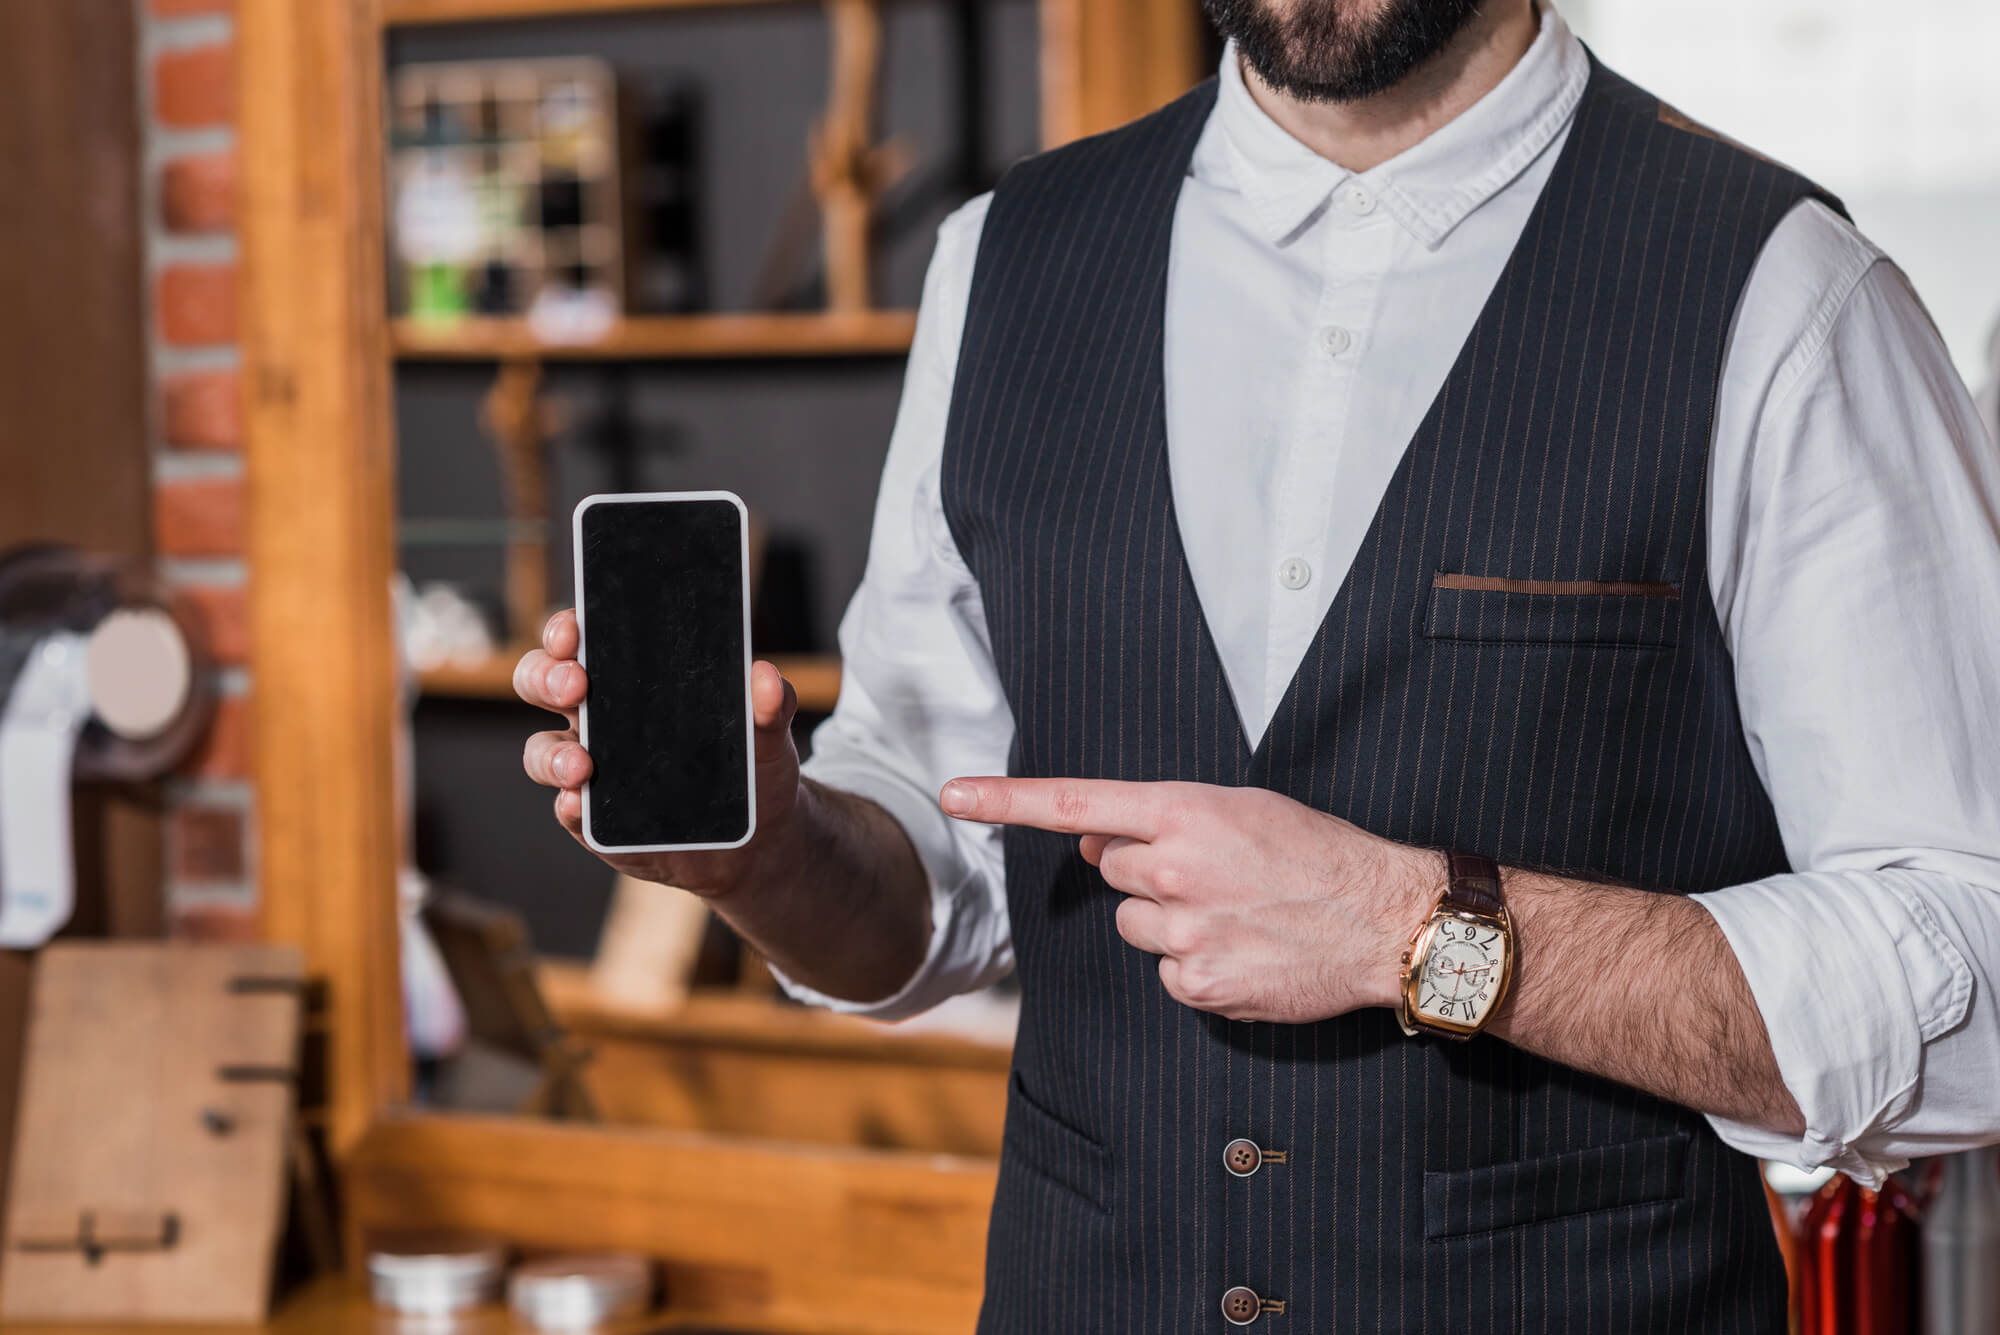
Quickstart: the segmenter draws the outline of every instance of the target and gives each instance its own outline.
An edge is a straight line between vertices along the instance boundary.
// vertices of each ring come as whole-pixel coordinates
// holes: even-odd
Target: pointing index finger
[[[945,785],[939,798],[942,809],[954,817],[986,823],[1027,826],[1061,833],[1119,835],[1149,841],[1156,837],[1161,824],[1162,797],[1154,784],[1127,781],[991,777],[956,778]]]

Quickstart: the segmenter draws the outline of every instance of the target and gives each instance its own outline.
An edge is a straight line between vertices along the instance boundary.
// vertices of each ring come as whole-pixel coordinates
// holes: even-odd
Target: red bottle
[[[1878,1191],[1862,1190],[1857,1228],[1855,1282],[1856,1335],[1915,1335],[1918,1328],[1916,1308],[1920,1255],[1916,1207],[1898,1180],[1892,1178]]]
[[[1802,1335],[1915,1335],[1918,1252],[1917,1208],[1900,1184],[1892,1179],[1878,1191],[1864,1188],[1845,1176],[1837,1176],[1818,1192],[1806,1211],[1800,1230]]]
[[[1836,1176],[1815,1194],[1801,1222],[1799,1254],[1802,1272],[1801,1335],[1855,1335],[1852,1323],[1842,1323],[1842,1312],[1848,1305],[1843,1299],[1843,1277],[1852,1272],[1852,1217],[1858,1210],[1859,1186],[1846,1176]]]

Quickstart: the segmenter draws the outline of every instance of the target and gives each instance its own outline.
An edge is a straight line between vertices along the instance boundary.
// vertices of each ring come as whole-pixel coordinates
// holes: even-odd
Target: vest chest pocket
[[[1682,613],[1681,591],[1676,585],[1664,582],[1575,580],[1533,580],[1439,572],[1431,583],[1424,632],[1432,640],[1556,647],[1657,649],[1671,647],[1677,639]]]

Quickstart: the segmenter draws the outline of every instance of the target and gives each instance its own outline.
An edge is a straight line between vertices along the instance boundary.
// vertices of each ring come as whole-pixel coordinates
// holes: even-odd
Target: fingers
[[[1079,840],[1079,852],[1086,862],[1093,866],[1101,866],[1102,855],[1113,837],[1101,834],[1091,833],[1082,835]]]
[[[518,661],[512,682],[516,694],[527,703],[565,715],[574,724],[576,710],[587,694],[587,679],[583,668],[572,660],[555,658],[543,650],[531,650]]]
[[[1164,956],[1170,954],[1165,945],[1165,910],[1152,901],[1141,898],[1128,898],[1118,905],[1115,916],[1116,926],[1120,935],[1127,943],[1144,952]]]
[[[558,792],[554,800],[554,810],[557,821],[573,836],[582,839],[582,796],[579,791],[565,789]]]
[[[523,755],[523,767],[530,778],[538,784],[570,790],[579,789],[591,774],[591,760],[584,748],[578,744],[575,731],[539,731],[528,738]]]
[[[543,629],[542,648],[525,654],[514,669],[515,694],[528,703],[565,715],[571,730],[538,732],[529,737],[524,749],[523,766],[533,782],[558,789],[553,802],[555,818],[572,836],[581,839],[582,809],[581,786],[591,774],[591,761],[576,735],[577,710],[587,694],[587,679],[581,666],[574,661],[580,649],[580,635],[574,612],[566,609],[552,616]]]
[[[1161,791],[1166,785],[1106,780],[1045,779],[981,777],[954,779],[945,785],[938,800],[946,813],[958,818],[996,824],[1024,825],[1064,833],[1097,833],[1151,839],[1158,834],[1171,795]]]
[[[1154,852],[1154,846],[1144,841],[1121,836],[1106,839],[1097,864],[1107,884],[1123,893],[1153,899],[1161,898],[1156,885],[1157,878],[1171,866]]]
[[[550,657],[557,659],[576,659],[580,646],[580,633],[573,609],[564,609],[551,616],[544,629],[542,637],[542,647]]]

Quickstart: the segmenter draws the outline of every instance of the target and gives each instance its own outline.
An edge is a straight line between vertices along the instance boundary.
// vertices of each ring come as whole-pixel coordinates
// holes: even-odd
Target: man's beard
[[[1480,9],[1484,0],[1384,0],[1377,14],[1359,19],[1354,12],[1362,0],[1296,0],[1296,8],[1288,15],[1273,13],[1272,0],[1203,0],[1204,9],[1223,37],[1234,40],[1243,59],[1269,87],[1307,102],[1347,102],[1370,96],[1391,87],[1443,50]]]

